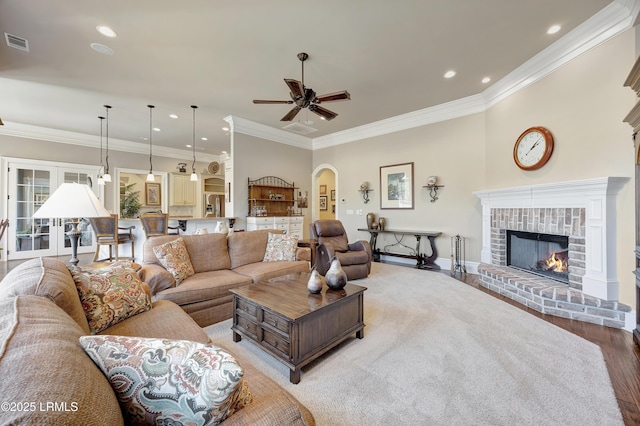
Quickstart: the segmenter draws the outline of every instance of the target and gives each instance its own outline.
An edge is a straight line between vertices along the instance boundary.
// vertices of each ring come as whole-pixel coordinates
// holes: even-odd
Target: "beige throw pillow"
[[[160,262],[173,276],[177,286],[185,279],[195,273],[194,269],[190,260],[189,254],[182,238],[178,238],[153,248],[154,253]]]
[[[298,239],[297,235],[285,234],[279,234],[269,233],[268,241],[263,260],[265,262],[288,261],[296,261],[296,251],[298,243]]]

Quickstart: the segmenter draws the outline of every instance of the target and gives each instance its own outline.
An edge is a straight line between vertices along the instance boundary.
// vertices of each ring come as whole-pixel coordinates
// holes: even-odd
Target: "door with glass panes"
[[[8,229],[7,252],[7,259],[20,259],[43,256],[54,256],[71,254],[71,244],[66,232],[71,229],[70,218],[54,218],[38,219],[31,217],[60,184],[76,182],[89,185],[99,197],[95,168],[71,167],[58,167],[45,164],[9,163],[9,194],[8,205],[10,225]],[[78,253],[92,252],[95,248],[93,233],[88,219],[81,218],[78,227],[82,234],[79,240]]]

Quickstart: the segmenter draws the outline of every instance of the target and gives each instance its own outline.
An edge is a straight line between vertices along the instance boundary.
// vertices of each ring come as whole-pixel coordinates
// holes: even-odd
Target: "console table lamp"
[[[78,240],[82,232],[78,228],[79,218],[105,217],[110,215],[97,197],[87,185],[75,183],[64,183],[55,190],[55,191],[35,213],[32,218],[71,218],[72,229],[66,233],[70,239],[72,251],[72,256],[69,262],[73,265],[77,265],[79,261],[77,257]]]

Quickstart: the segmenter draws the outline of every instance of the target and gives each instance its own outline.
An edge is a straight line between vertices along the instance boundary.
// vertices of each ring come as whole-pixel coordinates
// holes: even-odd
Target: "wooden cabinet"
[[[170,187],[170,205],[175,206],[196,206],[196,187],[197,181],[190,181],[190,175],[182,174],[171,174]]]
[[[266,229],[278,229],[283,231],[288,234],[297,235],[299,239],[303,239],[303,234],[304,216],[267,216],[265,217],[247,217],[247,231],[261,230]]]
[[[289,183],[278,177],[272,176],[268,176],[253,180],[248,180],[248,216],[287,216],[291,215],[295,207],[295,192],[296,188],[293,183]]]

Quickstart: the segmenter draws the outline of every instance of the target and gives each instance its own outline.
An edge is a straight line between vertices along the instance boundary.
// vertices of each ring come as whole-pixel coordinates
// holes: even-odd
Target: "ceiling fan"
[[[304,86],[304,61],[308,59],[309,55],[303,52],[297,54],[298,59],[302,62],[302,81],[291,79],[283,79],[289,88],[291,100],[253,100],[253,104],[296,104],[280,121],[292,121],[301,109],[306,108],[319,115],[322,119],[331,120],[337,116],[338,114],[320,106],[319,103],[343,100],[350,100],[350,94],[345,90],[331,93],[319,96],[310,88]]]

